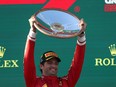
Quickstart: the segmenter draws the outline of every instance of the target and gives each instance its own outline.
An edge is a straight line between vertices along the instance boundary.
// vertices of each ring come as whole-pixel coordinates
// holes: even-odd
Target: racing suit
[[[75,87],[76,83],[79,78],[81,72],[84,59],[85,47],[86,40],[85,42],[85,36],[81,37],[78,37],[77,43],[75,51],[73,60],[67,75],[63,77],[51,76],[46,76],[42,75],[41,77],[37,77],[36,74],[36,68],[34,62],[34,51],[36,35],[33,31],[30,31],[29,35],[28,36],[25,48],[24,57],[24,74],[26,85],[26,87]]]

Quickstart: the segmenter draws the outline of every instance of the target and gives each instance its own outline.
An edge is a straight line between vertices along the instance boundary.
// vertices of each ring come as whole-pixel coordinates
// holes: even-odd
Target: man
[[[36,74],[36,68],[34,62],[34,51],[36,36],[36,28],[34,26],[35,18],[33,17],[32,16],[29,20],[31,29],[30,30],[27,40],[25,49],[24,58],[24,75],[26,83],[26,87],[73,87],[75,86],[77,81],[79,78],[81,71],[84,59],[85,47],[86,40],[85,35],[84,33],[81,33],[78,37],[77,43],[75,51],[73,61],[72,59],[72,63],[67,75],[63,77],[57,77],[57,73],[58,67],[59,62],[61,62],[61,60],[56,53],[52,51],[48,51],[43,54],[40,59],[40,67],[42,74],[42,76],[41,77],[37,77]],[[85,30],[86,26],[86,25],[82,19],[80,22],[80,26],[81,30],[83,27]]]

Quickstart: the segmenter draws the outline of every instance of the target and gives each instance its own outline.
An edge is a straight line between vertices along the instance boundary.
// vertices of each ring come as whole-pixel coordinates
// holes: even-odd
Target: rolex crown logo
[[[115,44],[111,45],[109,47],[110,52],[112,56],[116,56],[116,48]]]
[[[7,49],[1,46],[0,47],[0,58],[3,58],[4,54],[6,50]]]

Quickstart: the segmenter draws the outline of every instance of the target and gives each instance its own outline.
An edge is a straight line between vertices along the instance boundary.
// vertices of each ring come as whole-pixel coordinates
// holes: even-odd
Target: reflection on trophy
[[[71,13],[70,12],[57,9],[41,9],[43,10],[39,10],[36,14],[35,12],[34,16],[36,20],[36,23],[35,21],[34,25],[38,30],[44,34],[48,35],[49,36],[60,38],[69,38],[74,37],[78,35],[84,31],[84,29],[80,29],[79,25],[80,19],[79,21],[78,17]]]

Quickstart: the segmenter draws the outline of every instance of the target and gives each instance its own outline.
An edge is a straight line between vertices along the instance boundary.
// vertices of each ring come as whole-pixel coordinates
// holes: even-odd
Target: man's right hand
[[[30,29],[34,32],[36,33],[36,29],[34,25],[35,21],[35,17],[33,15],[29,20],[30,25]]]

